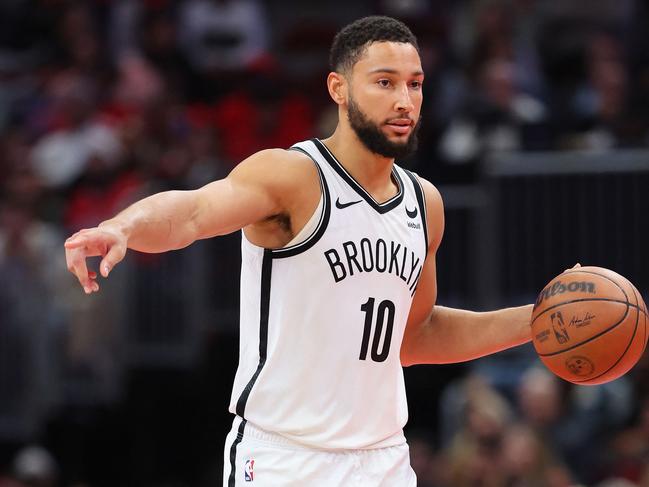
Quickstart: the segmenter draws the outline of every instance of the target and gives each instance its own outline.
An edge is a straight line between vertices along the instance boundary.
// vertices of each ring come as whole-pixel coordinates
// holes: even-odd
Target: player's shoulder
[[[250,156],[247,160],[252,160],[264,164],[280,165],[289,169],[292,168],[303,168],[303,166],[313,167],[313,163],[310,157],[302,151],[277,148],[271,148],[262,150]]]
[[[262,150],[253,154],[237,165],[231,173],[231,177],[241,178],[241,177],[259,180],[267,180],[277,183],[295,184],[301,181],[312,179],[316,183],[318,178],[317,170],[313,161],[305,154],[299,151],[274,148]]]
[[[317,170],[313,162],[309,156],[299,151],[276,148],[262,150],[250,156],[239,164],[240,170],[253,171],[260,175],[268,174],[273,176],[273,178],[292,178],[302,176],[307,177],[310,175],[317,176]]]
[[[429,243],[432,249],[436,249],[441,241],[444,230],[445,223],[443,201],[441,194],[435,185],[426,179],[416,175],[423,191],[426,206],[427,220],[427,224],[429,232]]]
[[[422,188],[424,195],[428,212],[429,211],[434,210],[434,211],[443,210],[443,201],[441,193],[435,185],[426,179],[416,174],[415,176],[419,182]]]

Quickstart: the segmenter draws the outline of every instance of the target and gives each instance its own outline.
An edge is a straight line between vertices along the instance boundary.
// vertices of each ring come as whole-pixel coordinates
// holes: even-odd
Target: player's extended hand
[[[66,240],[65,246],[67,269],[77,277],[86,294],[98,291],[97,273],[87,269],[86,258],[96,256],[103,256],[99,268],[101,275],[105,278],[116,264],[124,258],[127,248],[127,240],[125,235],[113,228],[108,226],[81,230]]]

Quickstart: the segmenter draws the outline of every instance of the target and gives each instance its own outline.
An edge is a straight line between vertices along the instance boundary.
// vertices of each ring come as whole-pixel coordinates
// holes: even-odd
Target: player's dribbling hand
[[[123,259],[127,249],[126,238],[122,233],[109,226],[80,230],[65,241],[66,262],[68,270],[77,277],[86,294],[98,291],[97,273],[87,269],[86,258],[96,256],[103,256],[99,269],[102,276],[107,277],[112,268]]]

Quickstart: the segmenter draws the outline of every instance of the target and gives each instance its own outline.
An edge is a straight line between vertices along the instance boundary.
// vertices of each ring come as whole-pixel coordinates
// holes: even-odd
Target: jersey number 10
[[[395,314],[395,306],[393,302],[389,300],[384,300],[378,304],[372,342],[371,355],[371,359],[376,362],[383,362],[388,358],[391,341]],[[375,298],[370,297],[367,302],[362,305],[360,309],[365,313],[364,329],[360,353],[359,360],[366,360],[370,340],[372,333],[375,303]],[[385,323],[385,335],[381,349],[379,350],[384,325]]]

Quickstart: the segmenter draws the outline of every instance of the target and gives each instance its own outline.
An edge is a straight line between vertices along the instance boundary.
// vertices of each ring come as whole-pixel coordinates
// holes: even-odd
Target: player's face
[[[378,42],[370,45],[363,56],[353,67],[347,109],[349,124],[366,147],[373,152],[388,158],[405,157],[416,149],[420,112],[423,99],[422,86],[424,76],[419,56],[415,48],[411,44],[391,42]]]

